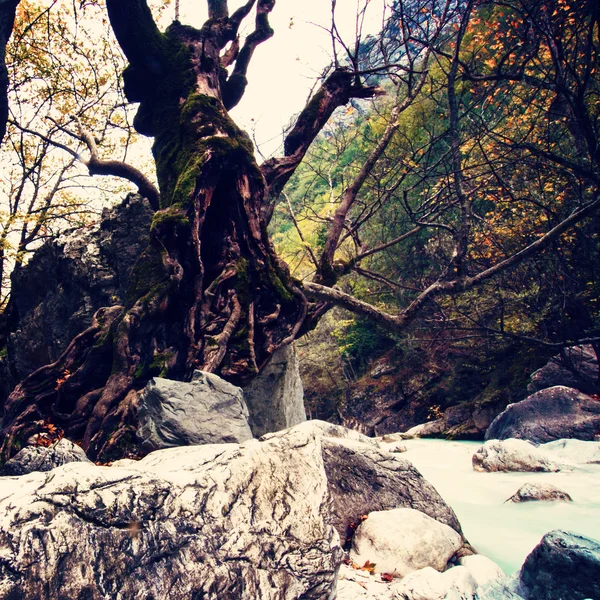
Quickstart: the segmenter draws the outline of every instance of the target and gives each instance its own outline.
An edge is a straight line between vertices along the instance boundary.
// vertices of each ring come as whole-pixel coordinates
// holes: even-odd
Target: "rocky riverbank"
[[[453,510],[407,458],[413,453],[392,436],[376,439],[325,422],[309,421],[287,430],[239,443],[212,444],[157,450],[141,460],[120,460],[108,466],[93,465],[65,439],[46,449],[33,446],[23,449],[8,467],[13,476],[3,476],[0,497],[0,597],[13,600],[46,599],[134,600],[146,598],[177,600],[201,597],[209,599],[249,599],[430,600],[522,598],[528,600],[543,598],[530,559],[519,577],[506,578],[499,567],[488,558],[474,553]],[[595,543],[557,532],[545,545],[561,546],[556,540],[567,535],[570,563],[588,557]],[[574,467],[574,454],[593,459],[600,443],[578,442],[595,448],[583,453],[555,443],[556,463]],[[587,559],[583,567],[593,574],[596,562]],[[573,587],[572,575],[565,573],[562,585]],[[571,598],[596,597],[586,589]],[[63,465],[46,471],[52,460]],[[18,469],[19,456],[26,458]]]

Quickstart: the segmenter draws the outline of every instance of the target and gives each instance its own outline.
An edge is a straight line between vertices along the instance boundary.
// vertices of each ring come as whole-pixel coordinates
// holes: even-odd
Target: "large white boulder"
[[[392,587],[395,600],[473,600],[478,585],[467,568],[458,566],[441,573],[430,567],[423,568],[408,575]]]
[[[480,448],[476,451],[472,458],[473,470],[485,472],[511,471],[534,472],[556,472],[561,470],[561,465],[551,459],[548,455],[528,441],[517,439],[509,439],[505,440],[489,440]]]
[[[15,600],[65,600],[85,598],[91,600],[185,599],[294,600],[298,598],[325,600],[332,594],[342,553],[337,532],[329,522],[327,486],[319,438],[298,434],[263,442],[166,449],[151,454],[131,468],[99,467],[91,464],[71,463],[51,471],[3,479],[0,494],[0,597]]]
[[[400,508],[391,510],[371,512],[366,520],[361,523],[354,534],[350,558],[358,564],[364,564],[367,560],[376,565],[376,571],[380,573],[391,573],[402,578],[413,571],[429,567],[443,572],[449,560],[464,544],[460,534],[450,527],[433,519],[420,511],[409,508]]]

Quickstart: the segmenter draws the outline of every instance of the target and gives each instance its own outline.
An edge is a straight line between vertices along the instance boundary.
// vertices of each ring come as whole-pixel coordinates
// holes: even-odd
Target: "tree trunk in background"
[[[7,93],[9,81],[5,60],[6,46],[13,29],[16,8],[20,0],[0,0],[0,144],[6,132],[6,128],[8,117],[8,104]]]

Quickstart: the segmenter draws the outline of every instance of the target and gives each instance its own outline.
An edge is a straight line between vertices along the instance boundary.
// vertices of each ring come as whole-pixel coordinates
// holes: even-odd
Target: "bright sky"
[[[332,58],[332,46],[329,34],[322,27],[329,29],[331,21],[331,0],[278,0],[269,20],[276,34],[256,50],[248,73],[249,84],[242,102],[231,113],[236,122],[250,133],[255,130],[255,138],[264,154],[271,154],[276,152],[281,143],[282,131],[302,108],[317,78]],[[357,11],[368,4],[363,32],[375,32],[381,28],[384,0],[337,0],[336,24],[345,42],[350,46],[355,37]],[[206,18],[205,3],[197,0],[181,0],[181,22],[200,27]],[[230,0],[230,13],[242,4],[242,0]],[[254,24],[249,16],[245,32]]]

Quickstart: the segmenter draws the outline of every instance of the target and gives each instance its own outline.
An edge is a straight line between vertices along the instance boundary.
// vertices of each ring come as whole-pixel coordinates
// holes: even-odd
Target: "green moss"
[[[162,229],[166,226],[170,228],[181,229],[186,229],[190,227],[190,223],[185,211],[179,204],[176,204],[156,212],[153,217],[150,230],[153,234]]]
[[[141,255],[133,268],[126,293],[126,303],[127,307],[131,307],[137,301],[145,297],[149,300],[155,298],[168,288],[169,280],[163,264],[161,250],[152,243]]]

